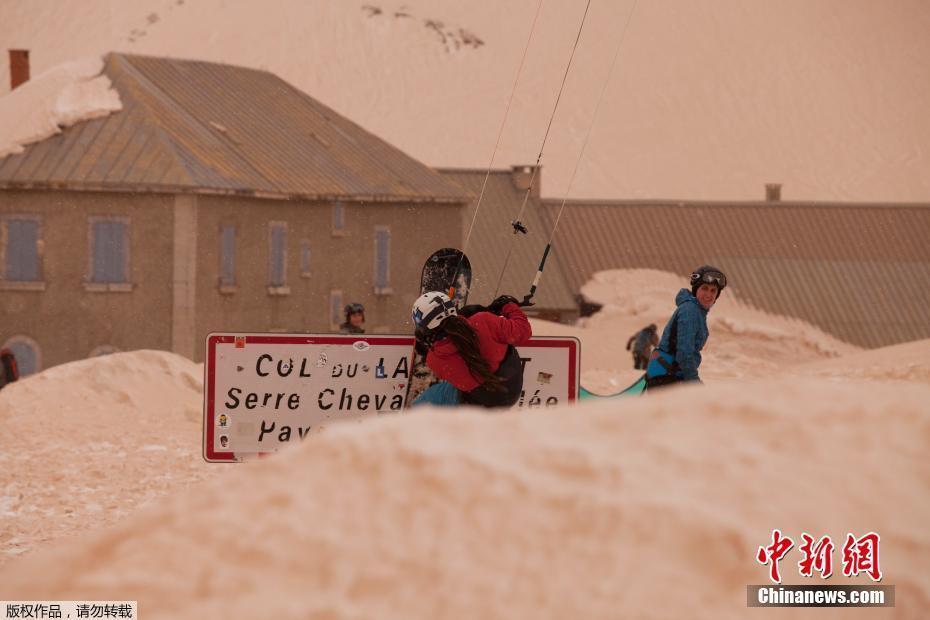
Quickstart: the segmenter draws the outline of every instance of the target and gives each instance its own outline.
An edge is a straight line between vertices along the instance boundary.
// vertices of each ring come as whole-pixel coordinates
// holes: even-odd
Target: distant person
[[[647,367],[646,391],[681,382],[701,382],[698,371],[702,361],[701,352],[709,336],[706,320],[706,316],[727,284],[727,279],[721,270],[709,265],[698,267],[690,276],[691,291],[683,287],[676,296],[676,309],[667,323],[657,349],[652,355]]]
[[[221,414],[219,417],[219,426],[222,427],[227,427],[228,425],[228,419],[226,414]]]
[[[0,390],[6,385],[14,382],[19,379],[19,373],[17,364],[14,353],[8,348],[0,349]]]
[[[653,350],[659,343],[656,324],[650,324],[632,336],[628,341],[626,345],[626,350],[630,351],[632,345],[632,352],[634,369],[640,370],[646,370],[650,356]]]
[[[228,441],[229,443],[228,436],[226,435],[221,435],[220,440],[221,447],[225,448],[228,447]]]
[[[418,396],[414,404],[454,405],[465,404],[496,408],[512,407],[517,401],[523,388],[523,367],[518,353],[515,347],[526,343],[532,335],[531,325],[514,297],[506,295],[497,298],[483,311],[477,311],[466,318],[459,315],[454,302],[443,292],[431,292],[418,297],[411,311],[418,344],[427,348],[426,364],[440,382],[431,386]]]
[[[359,303],[350,303],[344,307],[345,321],[340,327],[340,333],[345,334],[365,334],[364,323],[365,323],[364,306]]]

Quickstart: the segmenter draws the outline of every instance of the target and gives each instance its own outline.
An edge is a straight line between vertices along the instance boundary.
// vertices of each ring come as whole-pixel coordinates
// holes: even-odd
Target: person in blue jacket
[[[683,382],[700,382],[699,369],[702,360],[701,353],[709,334],[705,317],[727,285],[726,275],[716,267],[705,265],[695,270],[690,277],[691,291],[683,287],[678,293],[675,300],[677,307],[665,327],[657,349],[653,352],[646,372],[646,391]]]

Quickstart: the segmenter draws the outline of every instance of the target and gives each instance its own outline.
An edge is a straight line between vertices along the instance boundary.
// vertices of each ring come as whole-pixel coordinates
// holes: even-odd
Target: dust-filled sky
[[[512,92],[514,96],[493,162],[495,167],[536,162],[550,118],[552,125],[543,154],[543,194],[558,197],[722,199],[763,199],[765,182],[781,182],[785,200],[930,201],[930,29],[930,4],[921,0],[720,0],[699,2],[592,0],[555,118],[552,110],[587,3],[571,0],[498,2],[494,0],[312,1],[229,2],[222,0],[150,0],[128,3],[100,0],[77,3],[39,0],[0,3],[0,38],[8,48],[29,48],[34,76],[58,63],[111,50],[217,61],[270,70],[431,166],[488,167]],[[5,58],[0,69],[0,90],[10,88]],[[525,48],[526,62],[513,90]]]

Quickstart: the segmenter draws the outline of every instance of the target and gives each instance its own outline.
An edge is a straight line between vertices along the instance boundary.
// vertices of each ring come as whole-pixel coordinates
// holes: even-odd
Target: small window
[[[236,287],[235,264],[236,238],[236,227],[229,224],[224,224],[221,226],[220,271],[220,288]]]
[[[282,222],[271,222],[269,229],[270,256],[269,267],[269,287],[280,292],[286,287],[286,255],[287,233],[287,224]]]
[[[128,231],[129,223],[127,218],[91,218],[91,257],[90,282],[98,284],[121,284],[128,283],[129,259]]]
[[[374,286],[376,294],[391,294],[389,277],[390,273],[390,229],[385,226],[375,226],[375,246],[374,253],[375,257],[374,276]]]
[[[332,230],[334,235],[340,235],[344,234],[345,221],[344,218],[344,207],[342,203],[338,202],[333,204],[332,213]]]
[[[5,342],[2,347],[10,349],[15,357],[17,366],[20,376],[26,376],[38,372],[41,368],[41,362],[40,349],[36,341],[26,336],[14,336]]]
[[[300,246],[300,269],[302,277],[310,277],[311,253],[310,244],[309,240],[302,240]]]
[[[38,282],[42,280],[40,264],[40,236],[39,219],[35,217],[12,217],[4,219],[2,232],[3,240],[2,246],[3,252],[2,277],[6,280],[16,282]]]
[[[344,319],[343,315],[342,290],[331,290],[330,297],[330,308],[331,318],[330,323],[332,329],[338,329]]]

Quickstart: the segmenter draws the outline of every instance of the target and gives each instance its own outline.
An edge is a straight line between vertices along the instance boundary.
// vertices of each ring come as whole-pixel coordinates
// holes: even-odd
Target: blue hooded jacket
[[[685,381],[699,381],[698,369],[702,361],[701,352],[709,336],[706,321],[707,310],[702,306],[690,290],[682,288],[676,296],[676,309],[663,331],[657,352],[668,365],[676,361],[680,369],[675,372],[676,377]],[[647,376],[654,377],[668,374],[666,368],[656,359],[652,359],[647,368]],[[672,351],[671,337],[674,325],[677,325],[677,346],[674,355]]]

